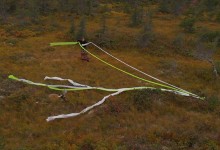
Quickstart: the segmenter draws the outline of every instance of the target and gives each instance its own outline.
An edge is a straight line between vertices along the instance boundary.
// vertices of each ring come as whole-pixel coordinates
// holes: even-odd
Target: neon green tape
[[[50,89],[58,91],[65,91],[63,90],[70,91],[85,90],[98,90],[110,92],[116,92],[120,89],[111,89],[100,87],[93,87],[81,88],[77,87],[69,88],[60,88],[55,86],[57,85],[49,85],[41,83],[35,83],[35,82],[24,79],[20,79],[12,75],[10,75],[9,78],[13,80],[15,80],[29,84],[37,86],[41,86],[48,87]],[[134,87],[130,88],[121,88],[125,91],[137,90],[142,89],[155,89],[157,88],[149,87]],[[163,90],[162,88],[161,90]]]
[[[113,68],[118,70],[129,75],[133,77],[144,81],[147,82],[157,85],[165,87],[171,89],[181,91],[177,89],[170,86],[169,86],[162,84],[158,83],[148,80],[145,79],[137,76],[128,72],[125,71],[121,69],[116,67],[117,66],[114,66],[109,63],[108,63],[100,58],[93,54],[87,50],[78,42],[58,42],[56,43],[52,43],[49,45],[54,46],[59,46],[72,45],[79,44],[81,48],[88,52],[88,53],[97,59],[110,66],[113,67]]]
[[[40,83],[37,83],[31,82],[33,83],[28,83],[30,84],[40,86],[44,86],[44,87],[48,85]]]
[[[86,49],[79,43],[78,43],[83,50],[84,50],[97,59],[106,64],[109,66],[110,66],[115,69],[117,69],[117,70],[122,72],[133,77],[149,83],[161,86],[161,87],[165,87],[169,89],[176,90],[174,91],[179,91],[183,93],[194,95],[197,97],[201,98],[199,99],[205,99],[203,98],[202,98],[192,93],[179,89],[163,84],[151,81],[140,77],[128,72],[121,69],[103,60],[97,56],[90,52]]]
[[[151,81],[140,77],[128,72],[121,69],[103,60],[92,53],[90,52],[86,49],[78,42],[60,42],[58,43],[53,43],[52,45],[56,46],[61,45],[70,45],[79,44],[81,48],[97,59],[111,67],[126,74],[138,79],[152,84],[158,85],[162,87],[167,87],[165,88],[171,89],[176,91],[180,91],[180,92],[193,95],[197,97],[200,97],[192,93],[179,89],[163,84]]]
[[[60,46],[71,45],[75,45],[79,43],[77,42],[58,42],[54,43],[50,43],[50,46]]]
[[[14,80],[27,83],[28,84],[40,86],[45,86],[43,87],[47,86],[48,86],[48,85],[41,83],[37,83],[27,80],[24,79],[20,79],[18,78],[13,75],[9,75],[8,78]]]
[[[49,85],[41,83],[37,83],[24,79],[20,79],[12,75],[9,75],[8,78],[14,80],[22,82],[33,85],[40,86],[48,87],[50,89],[60,91],[64,91],[64,90],[68,91],[72,91],[87,90],[100,90],[104,91],[113,92],[117,91],[117,89],[110,89],[98,87],[93,87],[81,88],[77,87],[71,88],[60,88],[56,87],[53,85]]]
[[[165,87],[169,89],[175,90],[176,91],[180,91],[184,93],[191,94],[192,94],[192,93],[181,90],[167,85],[151,81],[140,77],[128,72],[121,69],[103,60],[92,53],[90,52],[86,49],[78,42],[60,42],[56,43],[50,43],[54,46],[70,45],[79,44],[81,48],[97,59],[111,67],[126,74],[138,79],[146,82],[160,86]]]
[[[153,84],[163,87],[165,87],[174,91],[183,93],[187,94],[191,94],[198,98],[202,99],[204,99],[196,95],[189,92],[184,91],[170,86],[155,82],[145,79],[128,72],[121,69],[103,60],[97,56],[90,52],[86,49],[78,42],[59,42],[57,43],[52,43],[49,45],[54,46],[72,45],[79,44],[81,48],[100,61],[113,68],[128,75],[143,81]],[[39,83],[35,83],[31,81],[20,79],[19,79],[12,75],[10,75],[9,78],[11,79],[25,82],[29,84],[41,86],[45,86],[51,89],[61,91],[65,90],[69,91],[84,90],[94,89],[106,91],[110,91],[112,92],[116,90],[117,89],[113,89],[97,88],[98,87],[94,88],[93,87],[91,88],[60,88],[44,84]]]
[[[98,90],[110,92],[115,92],[119,90],[117,89],[111,89],[99,87],[94,87],[80,88],[76,87],[72,88],[59,88],[54,86],[41,83],[36,83],[28,80],[22,79],[20,79],[12,75],[8,76],[9,79],[10,77],[10,79],[22,82],[33,85],[40,86],[48,87],[50,89],[60,91],[65,91],[63,90],[70,91],[86,90]],[[150,87],[137,87],[133,88],[123,88],[128,91],[129,90],[134,90],[146,88],[152,88]]]
[[[49,86],[47,86],[49,89],[59,91],[75,91],[84,90],[88,90],[86,89],[72,88],[69,89],[65,88],[60,88]]]
[[[128,72],[121,69],[103,60],[92,53],[90,52],[86,49],[79,43],[78,43],[83,50],[84,50],[97,59],[106,64],[112,67],[113,68],[114,68],[124,73],[133,77],[149,83],[161,86],[161,87],[165,87],[169,89],[176,90],[174,91],[179,91],[183,93],[195,95],[197,97],[202,98],[192,93],[184,91],[185,90],[181,90],[167,85],[151,81],[140,77]]]
[[[8,78],[14,80],[18,81],[19,79],[16,77],[12,75],[9,75]]]
[[[60,91],[65,91],[63,90],[68,91],[73,91],[88,90],[98,90],[110,92],[115,92],[119,90],[117,89],[113,89],[99,88],[95,87],[85,88],[76,88],[78,87],[74,88],[61,88],[49,86],[47,86],[48,88],[53,90]]]
[[[79,43],[80,47],[94,57],[104,63],[108,65],[109,66],[110,66],[115,69],[117,69],[117,70],[122,72],[133,77],[144,81],[149,83],[157,85],[168,88],[169,89],[175,90],[177,91],[181,91],[177,89],[166,85],[151,81],[140,77],[128,72],[121,69],[103,60],[87,50]],[[186,93],[185,91],[184,93]]]
[[[12,75],[10,75],[9,78],[13,80],[18,80],[16,81],[22,82],[33,85],[37,86],[41,86],[46,87],[52,90],[61,91],[71,91],[88,90],[99,90],[109,92],[116,92],[121,90],[126,91],[130,91],[144,89],[148,89],[155,90],[158,88],[150,87],[135,87],[127,88],[115,89],[111,89],[100,87],[83,87],[85,88],[74,87],[66,88],[65,85],[62,89],[62,85],[49,85],[41,83],[37,83],[24,79],[20,79]],[[190,96],[190,94],[187,94],[179,91],[166,89],[159,88],[159,90],[166,92],[170,92],[181,95],[186,96]],[[197,96],[191,95],[192,97],[204,100],[205,98]]]

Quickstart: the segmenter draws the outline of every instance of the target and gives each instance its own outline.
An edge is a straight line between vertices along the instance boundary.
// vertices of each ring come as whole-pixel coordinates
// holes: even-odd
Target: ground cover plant
[[[117,150],[138,149],[220,149],[220,143],[220,101],[219,64],[220,60],[219,37],[220,28],[219,19],[219,1],[199,0],[164,1],[156,0],[119,1],[109,0],[64,0],[45,1],[32,0],[27,2],[22,0],[1,0],[0,5],[0,149],[12,150],[35,149],[67,149],[98,150],[113,149]],[[66,96],[67,102],[52,96],[63,93],[45,88],[37,87],[25,84],[8,79],[8,75],[12,74],[20,78],[29,79],[36,82],[44,82],[44,76],[55,76],[72,79],[83,84],[99,87],[118,88],[140,86],[151,86],[151,85],[125,75],[109,67],[90,56],[90,62],[82,61],[80,57],[81,50],[79,46],[56,47],[50,47],[49,43],[56,42],[77,41],[79,36],[84,36],[88,41],[92,41],[107,51],[135,67],[168,82],[206,98],[205,100],[198,100],[191,97],[185,97],[165,92],[144,90],[127,92],[111,98],[102,105],[83,115],[73,118],[56,120],[48,123],[44,120],[49,116],[79,111],[103,98],[107,93],[103,91],[82,91],[68,92]],[[145,77],[126,67],[92,46],[88,46],[87,49],[108,62],[123,69],[143,77]],[[52,84],[56,84],[55,80],[50,82]]]

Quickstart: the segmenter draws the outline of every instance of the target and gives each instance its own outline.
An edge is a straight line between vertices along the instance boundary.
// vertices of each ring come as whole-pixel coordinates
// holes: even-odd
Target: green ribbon
[[[200,97],[192,93],[188,92],[172,87],[168,85],[163,84],[156,82],[145,79],[135,75],[119,68],[103,60],[83,47],[79,42],[59,42],[57,43],[51,43],[51,46],[57,46],[70,45],[74,45],[79,44],[80,47],[92,56],[99,60],[100,61],[113,68],[128,75],[140,80],[156,85],[167,88],[173,90],[188,94],[193,95],[195,97],[201,98]]]
[[[164,87],[173,91],[175,91],[179,93],[185,93],[187,95],[191,95],[193,97],[201,99],[205,99],[202,97],[200,97],[192,93],[188,92],[172,87],[168,85],[163,84],[148,80],[135,75],[119,68],[103,60],[97,56],[86,49],[78,42],[57,42],[55,43],[50,43],[50,46],[59,46],[74,45],[79,44],[80,47],[92,56],[105,64],[115,69],[132,77],[149,83],[159,86]],[[61,91],[65,90],[69,91],[84,90],[94,89],[108,91],[113,91],[111,92],[118,90],[116,89],[95,88],[92,87],[88,88],[77,88],[65,89],[56,87],[53,85],[48,85],[39,83],[35,83],[30,81],[27,82],[30,84],[34,84],[40,86],[46,86],[51,89],[53,90],[57,90]],[[23,79],[19,79],[15,77],[12,75],[10,75],[9,78],[15,80],[20,81]]]

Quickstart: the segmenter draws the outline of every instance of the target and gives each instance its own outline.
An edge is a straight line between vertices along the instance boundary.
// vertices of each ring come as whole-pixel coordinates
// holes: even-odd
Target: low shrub
[[[217,143],[211,140],[207,140],[204,147],[206,149],[214,150],[218,150],[220,148]]]
[[[135,27],[142,24],[143,22],[143,8],[141,7],[135,7],[133,13],[132,11],[130,19],[131,21],[130,26],[133,27]]]
[[[213,42],[211,43],[216,42],[216,45],[219,46],[220,46],[220,31],[213,31],[205,30],[207,31],[202,31],[202,33],[200,33],[200,40],[204,42]]]
[[[172,42],[175,47],[179,49],[183,47],[185,43],[184,34],[178,34],[173,41],[174,42]]]
[[[3,150],[5,147],[5,140],[3,136],[0,136],[0,150]]]
[[[14,38],[10,38],[5,41],[8,45],[12,46],[16,46],[16,44],[20,41],[18,39]]]
[[[2,76],[3,80],[0,80],[0,89],[5,89],[1,91],[1,94],[5,96],[8,96],[16,91],[17,91],[25,87],[25,85],[19,82],[13,81],[6,78],[8,77],[3,77]]]
[[[82,150],[95,150],[96,149],[96,145],[94,141],[90,139],[86,139],[80,144],[79,149]]]
[[[182,27],[183,28],[185,32],[190,33],[194,33],[195,31],[195,22],[196,22],[195,18],[191,17],[187,18],[186,18],[180,23],[180,27]]]
[[[216,109],[219,105],[220,107],[220,102],[217,96],[211,96],[208,100],[208,109],[211,111],[217,110]]]
[[[159,92],[155,90],[154,91],[150,90],[138,90],[140,91],[136,91],[134,94],[132,100],[133,98],[133,104],[137,110],[142,112],[148,110],[150,110],[152,106],[153,100],[153,95],[155,92]]]
[[[198,78],[204,81],[210,82],[213,78],[213,75],[211,69],[199,69],[198,71],[197,69],[195,73]]]
[[[220,22],[220,11],[219,11],[216,16],[215,20],[218,22]]]

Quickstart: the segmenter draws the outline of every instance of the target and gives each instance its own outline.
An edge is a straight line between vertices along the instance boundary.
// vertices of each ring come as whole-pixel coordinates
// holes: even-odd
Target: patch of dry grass
[[[211,95],[217,95],[219,99],[219,82],[212,77],[211,68],[208,63],[197,60],[191,57],[187,57],[173,54],[160,56],[152,55],[146,51],[141,51],[127,47],[111,50],[108,49],[112,54],[134,66],[144,71],[183,88],[208,97],[207,101],[202,102],[191,98],[176,96],[172,94],[162,93],[149,95],[151,109],[140,112],[133,102],[132,96],[133,92],[129,92],[109,99],[105,104],[79,117],[56,121],[48,123],[45,120],[47,116],[67,113],[76,112],[94,103],[105,95],[105,92],[95,91],[73,92],[67,94],[68,102],[56,101],[49,100],[48,95],[52,93],[60,93],[46,89],[23,84],[8,80],[7,75],[11,74],[38,82],[43,82],[44,76],[58,76],[75,80],[77,82],[94,86],[102,86],[112,88],[149,85],[119,72],[99,62],[98,60],[92,58],[90,63],[80,61],[80,50],[78,46],[60,47],[49,48],[49,42],[66,41],[65,35],[69,26],[69,22],[57,16],[60,24],[66,30],[50,31],[45,31],[44,34],[35,36],[29,35],[24,38],[16,37],[19,41],[13,46],[4,42],[5,39],[9,38],[4,29],[0,30],[1,37],[0,54],[0,87],[4,92],[0,90],[0,95],[6,96],[0,102],[0,148],[4,146],[5,149],[101,149],[173,149],[219,149],[220,132],[219,128],[220,122],[218,118],[220,107],[217,101],[210,99]],[[128,21],[128,16],[120,12],[112,12],[108,21],[110,30],[114,33],[113,37],[134,37],[138,33],[140,29],[131,28],[126,25]],[[178,18],[170,19],[162,19],[156,16],[154,22],[155,31],[168,39],[172,39],[178,31]],[[130,72],[135,73],[134,71],[120,64],[94,48],[88,47],[90,51],[96,54],[103,59]],[[88,19],[88,33],[91,34],[99,28],[98,19]],[[19,31],[24,35],[28,31]],[[138,73],[137,73],[138,76],[145,77]],[[217,54],[216,58],[220,58]]]

